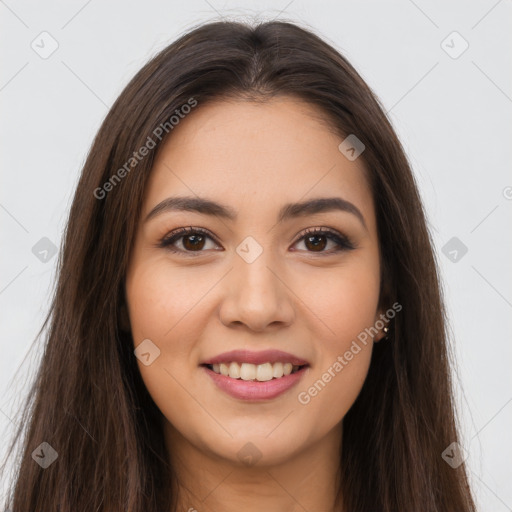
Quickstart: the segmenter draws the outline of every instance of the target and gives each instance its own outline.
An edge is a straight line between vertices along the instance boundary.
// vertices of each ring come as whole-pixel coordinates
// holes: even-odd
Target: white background
[[[0,79],[1,123],[1,170],[0,209],[1,240],[0,309],[1,320],[0,395],[1,457],[16,419],[15,412],[42,349],[33,343],[48,308],[57,256],[43,264],[32,252],[32,247],[44,236],[58,246],[79,173],[94,135],[108,109],[132,76],[150,57],[196,23],[223,17],[266,20],[278,18],[294,21],[313,30],[344,53],[380,98],[408,153],[424,200],[441,267],[457,361],[456,381],[462,425],[462,441],[469,454],[470,475],[480,510],[492,512],[512,511],[512,442],[510,434],[512,422],[512,339],[512,237],[512,177],[510,170],[512,141],[511,0],[490,0],[441,2],[421,0],[369,1],[320,1],[282,0],[257,2],[208,0],[127,2],[91,0],[53,1],[48,2],[1,0],[0,5],[1,72]],[[467,50],[456,59],[447,54],[441,43],[455,30],[470,44]],[[58,44],[57,50],[45,60],[31,48],[32,41],[42,46],[40,34],[46,30]],[[469,252],[453,263],[441,250],[453,236],[466,244]],[[452,36],[443,44],[452,46],[452,54],[462,48],[463,41]]]

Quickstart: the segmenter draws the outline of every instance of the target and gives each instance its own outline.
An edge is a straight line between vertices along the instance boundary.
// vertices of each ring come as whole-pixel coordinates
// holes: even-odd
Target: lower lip
[[[206,367],[203,368],[216,385],[223,391],[229,395],[235,398],[248,401],[256,401],[273,399],[284,393],[296,385],[306,372],[309,367],[305,366],[298,371],[292,374],[268,381],[261,382],[257,381],[247,381],[240,379],[234,379],[215,372]]]

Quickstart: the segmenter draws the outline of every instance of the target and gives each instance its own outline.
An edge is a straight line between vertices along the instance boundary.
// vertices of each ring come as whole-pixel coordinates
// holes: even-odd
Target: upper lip
[[[296,366],[300,366],[310,364],[305,360],[300,358],[292,354],[277,350],[272,349],[263,351],[235,350],[225,352],[202,362],[203,365],[208,365],[233,362],[244,363],[248,363],[257,365],[269,362],[273,364],[277,362],[286,363],[290,363]]]

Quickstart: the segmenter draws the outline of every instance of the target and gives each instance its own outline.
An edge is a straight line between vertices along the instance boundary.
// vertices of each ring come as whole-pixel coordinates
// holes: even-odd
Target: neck
[[[306,511],[325,512],[335,512],[342,429],[340,424],[319,440],[310,444],[304,442],[304,448],[282,460],[264,464],[257,461],[254,465],[244,464],[237,459],[233,460],[227,459],[192,444],[167,422],[165,422],[165,439],[171,462],[178,481],[178,510],[192,512],[238,512],[242,511],[247,512],[302,512]]]

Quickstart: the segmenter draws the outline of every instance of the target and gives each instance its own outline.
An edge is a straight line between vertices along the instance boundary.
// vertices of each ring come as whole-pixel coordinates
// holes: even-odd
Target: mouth
[[[242,363],[234,361],[229,362],[210,364],[202,364],[201,366],[205,367],[211,371],[222,376],[237,380],[264,382],[280,379],[287,376],[298,372],[309,366],[309,364],[295,365],[290,362],[276,362],[274,363],[268,362],[261,364]]]
[[[223,363],[202,364],[201,367],[217,388],[233,398],[247,402],[259,402],[273,400],[295,387],[308,371],[310,365],[293,365],[289,363],[282,363],[278,362],[273,364],[269,362],[257,365],[246,363],[230,362],[229,364]],[[225,376],[222,372],[227,373]]]
[[[252,402],[257,402],[273,400],[289,391],[299,383],[309,371],[310,366],[309,362],[292,354],[273,349],[255,352],[246,350],[235,350],[221,354],[204,361],[199,365],[218,389],[235,399]]]

